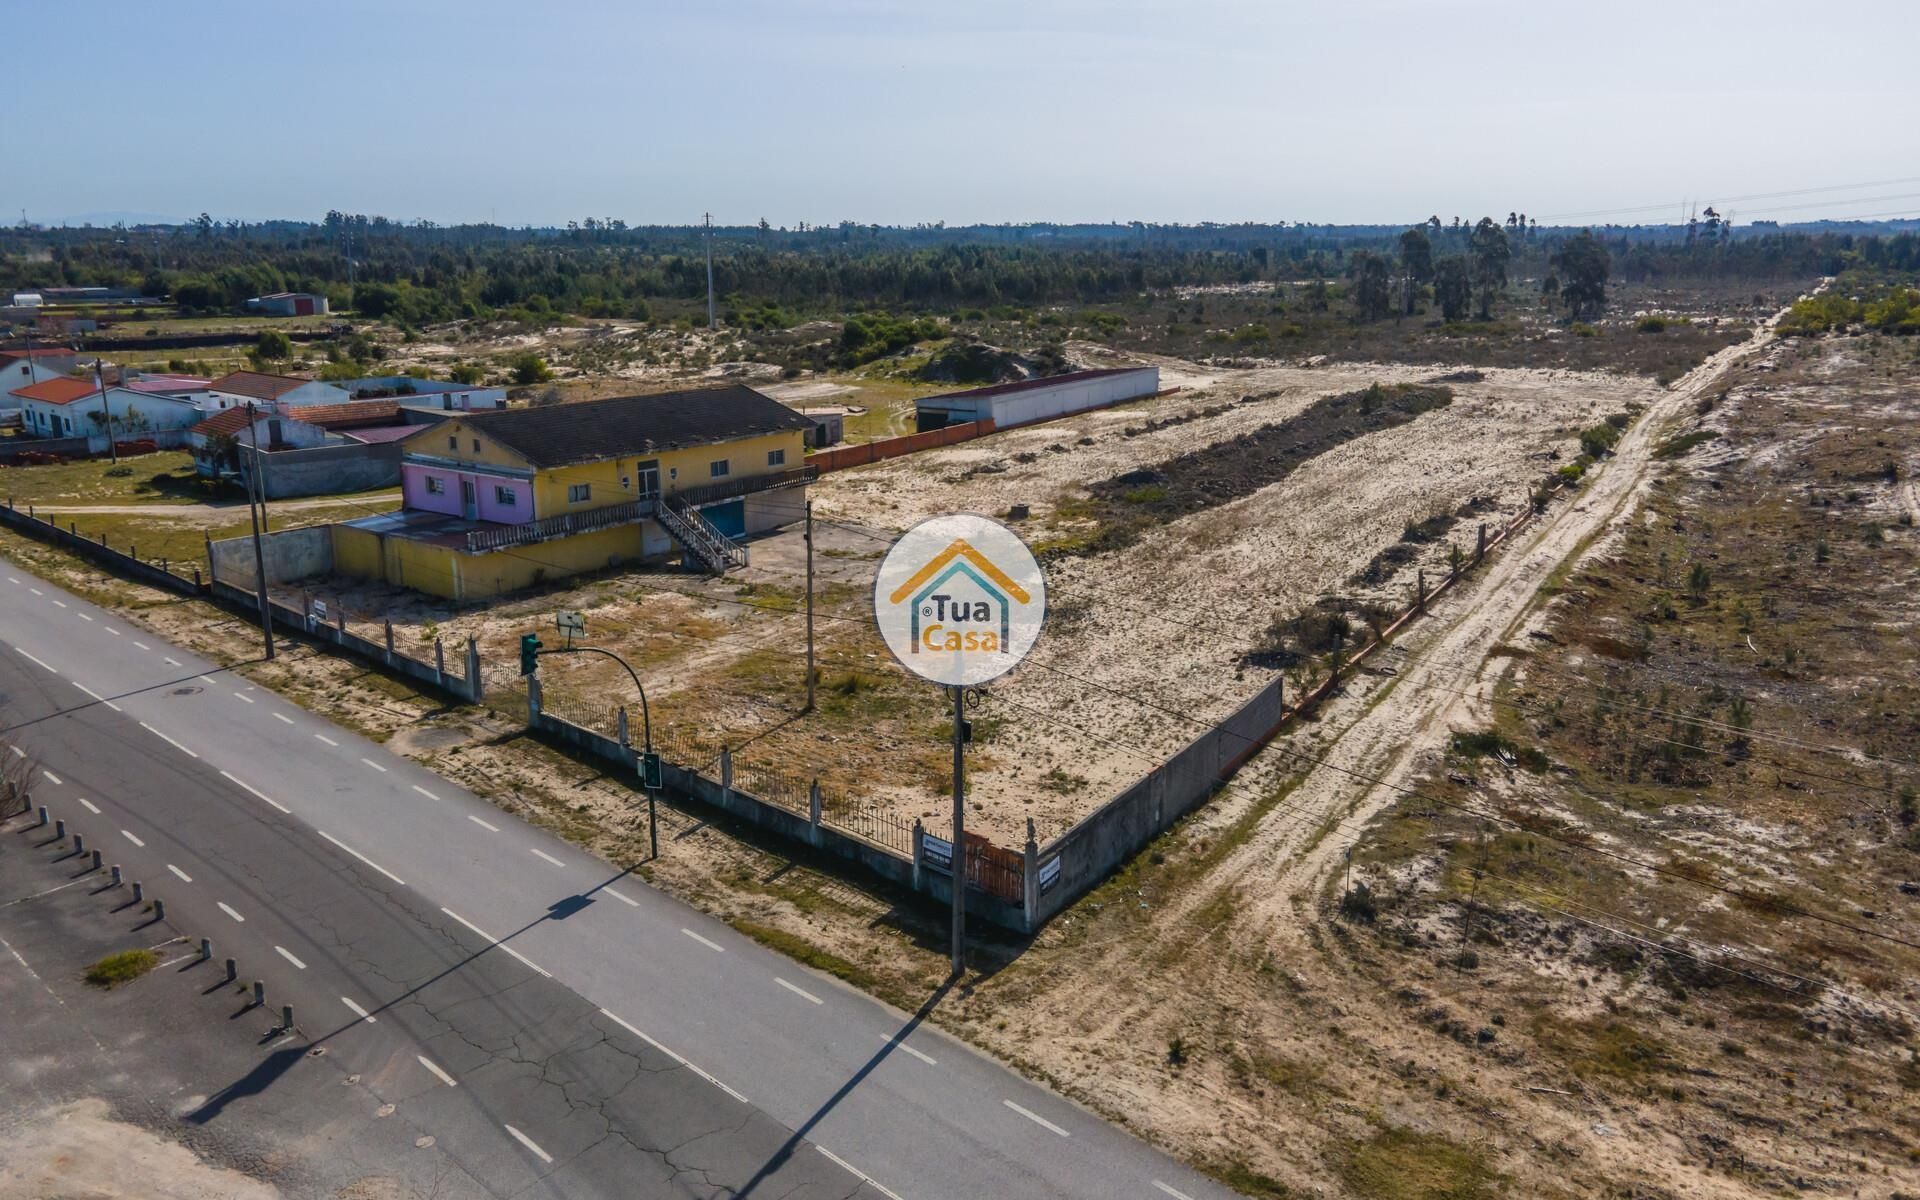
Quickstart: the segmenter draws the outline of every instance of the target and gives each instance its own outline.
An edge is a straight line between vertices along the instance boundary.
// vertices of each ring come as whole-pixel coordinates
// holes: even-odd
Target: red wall
[[[820,474],[879,461],[931,448],[962,442],[994,432],[995,422],[990,418],[918,433],[845,446],[812,454],[805,461]]]

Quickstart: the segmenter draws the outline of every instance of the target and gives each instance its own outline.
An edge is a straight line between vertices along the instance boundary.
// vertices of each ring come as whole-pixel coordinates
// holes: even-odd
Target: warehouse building
[[[922,398],[916,402],[918,431],[934,430],[961,423],[991,419],[1000,430],[1152,396],[1159,392],[1159,368],[1145,367],[1089,370],[1014,382]]]

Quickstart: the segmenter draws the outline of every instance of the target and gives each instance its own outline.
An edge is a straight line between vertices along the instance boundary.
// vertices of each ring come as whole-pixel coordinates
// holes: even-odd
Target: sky
[[[51,224],[143,218],[319,219],[330,208],[407,220],[549,225],[591,216],[643,224],[797,222],[1246,221],[1395,222],[1524,211],[1548,223],[1680,220],[1688,203],[1733,208],[1736,221],[1920,214],[1920,2],[1899,0],[1830,5],[1753,0],[1479,3],[1460,0],[961,0],[730,0],[531,3],[502,0],[331,0],[326,5],[100,0],[83,5],[12,2],[0,23],[13,116],[0,126],[0,215]]]

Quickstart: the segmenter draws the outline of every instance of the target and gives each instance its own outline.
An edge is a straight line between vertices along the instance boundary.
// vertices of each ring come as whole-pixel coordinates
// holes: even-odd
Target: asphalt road
[[[269,1004],[294,1003],[301,1040],[347,1056],[495,1195],[678,1195],[1123,1198],[1204,1200],[1232,1194],[1086,1111],[911,1017],[785,958],[412,763],[8,564],[0,564],[0,729],[46,773],[35,798],[166,903],[170,923],[214,938],[216,956],[239,958],[243,977],[267,980]],[[272,1084],[272,1062],[210,1101],[206,1120]]]

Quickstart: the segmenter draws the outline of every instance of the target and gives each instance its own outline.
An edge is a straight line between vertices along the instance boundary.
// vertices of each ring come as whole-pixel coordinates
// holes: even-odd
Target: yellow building
[[[402,441],[403,509],[333,526],[334,570],[458,599],[481,598],[624,562],[665,560],[678,554],[688,565],[719,572],[747,561],[742,539],[801,518],[811,469],[802,460],[810,419],[743,385],[557,405],[462,414],[424,428]]]

